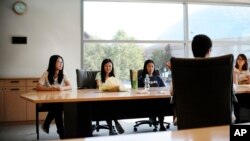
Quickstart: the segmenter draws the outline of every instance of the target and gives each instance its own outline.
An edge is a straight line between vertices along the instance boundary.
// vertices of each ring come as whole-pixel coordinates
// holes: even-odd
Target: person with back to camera
[[[64,73],[63,71],[64,67],[64,62],[62,57],[58,55],[54,55],[50,57],[49,64],[47,71],[44,72],[37,85],[37,90],[40,91],[59,91],[70,90],[71,88],[71,84],[68,78]],[[47,107],[48,111],[48,113],[44,122],[42,126],[43,131],[47,133],[49,133],[50,124],[53,119],[55,119],[56,126],[57,128],[57,132],[59,135],[60,139],[64,139],[64,135],[63,114],[63,104],[61,103],[46,103],[39,106]]]
[[[250,74],[248,69],[248,65],[247,58],[244,54],[239,54],[236,60],[234,71],[234,83],[237,84],[235,83],[240,84],[250,84]]]
[[[107,79],[111,77],[115,77],[114,71],[114,67],[113,63],[111,59],[104,59],[101,65],[101,72],[99,72],[96,74],[96,78],[97,88],[101,86]],[[112,120],[106,120],[107,123],[109,127],[109,135],[117,135],[117,134],[116,130],[112,128]],[[125,133],[124,132],[124,131],[122,127],[118,121],[119,120],[114,120],[116,129],[117,129],[119,134]]]
[[[193,56],[196,58],[206,58],[210,57],[212,46],[212,42],[210,38],[206,35],[202,34],[197,34],[199,35],[194,36],[191,44],[192,48]],[[171,102],[174,106],[174,96],[172,82],[170,84],[170,93],[172,97]],[[232,95],[232,102],[233,104],[237,103],[237,99],[234,93]],[[177,119],[175,109],[174,107],[174,125],[177,125]],[[233,107],[232,109],[232,122],[236,121],[235,120],[235,117]],[[167,61],[166,66],[171,69],[171,65],[169,61],[168,63]]]
[[[155,70],[155,65],[153,61],[151,60],[146,60],[144,63],[143,71],[141,76],[139,76],[138,81],[138,87],[144,87],[145,83],[144,85],[144,80],[147,74],[149,76],[150,82],[150,87],[164,87],[165,85],[163,81],[160,76],[156,75]],[[167,129],[164,126],[163,121],[164,123],[164,116],[159,116],[158,119],[159,119],[160,127],[160,131],[164,131]],[[150,117],[150,120],[152,120],[156,122],[156,118],[154,117]]]

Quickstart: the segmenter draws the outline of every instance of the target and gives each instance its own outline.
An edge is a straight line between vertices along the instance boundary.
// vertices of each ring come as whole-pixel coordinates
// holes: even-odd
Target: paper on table
[[[139,90],[135,93],[140,94],[166,94],[169,92],[162,90],[155,90],[151,91],[143,90]]]
[[[145,90],[139,90],[138,89],[137,94],[149,94],[149,91]]]
[[[99,88],[99,90],[104,91],[116,92],[121,91],[127,91],[127,90],[123,85],[120,80],[114,77],[111,77],[107,79],[104,84],[102,84]]]

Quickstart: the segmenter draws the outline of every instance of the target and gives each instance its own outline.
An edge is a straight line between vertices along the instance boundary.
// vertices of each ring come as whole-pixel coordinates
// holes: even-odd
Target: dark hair
[[[111,59],[105,59],[102,61],[101,70],[101,81],[104,82],[105,82],[105,78],[106,74],[105,75],[104,65],[108,63],[111,63],[112,65],[112,69],[110,73],[109,72],[109,76],[111,76],[115,77],[114,72],[114,67],[113,63]]]
[[[58,55],[52,55],[50,58],[49,63],[48,70],[47,68],[48,75],[48,79],[50,84],[53,85],[54,83],[54,82],[55,66],[58,58],[61,58],[63,62],[64,62],[62,57]],[[62,69],[63,70],[59,70],[58,78],[58,82],[60,85],[63,79],[63,71],[64,65]]]
[[[205,57],[206,55],[212,47],[212,43],[211,39],[206,35],[201,34],[194,36],[194,37],[192,41],[192,50],[194,57]]]
[[[147,66],[149,63],[153,63],[154,64],[154,68],[153,75],[157,75],[155,73],[155,65],[153,61],[154,60],[149,60],[151,59],[147,60],[144,62],[144,65],[142,75],[144,79],[147,73],[148,75]]]
[[[248,64],[247,57],[243,54],[239,54],[236,60],[235,67],[236,68],[237,68],[238,70],[239,66],[237,62],[237,60],[241,57],[245,62],[246,63],[242,66],[242,70],[248,70]]]

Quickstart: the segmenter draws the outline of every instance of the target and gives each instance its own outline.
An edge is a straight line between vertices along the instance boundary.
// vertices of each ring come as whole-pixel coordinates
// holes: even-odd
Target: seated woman
[[[234,70],[234,83],[241,84],[250,84],[250,74],[248,69],[248,65],[247,58],[244,54],[239,54],[236,60],[236,62]]]
[[[63,72],[64,65],[63,58],[58,55],[54,55],[50,57],[49,64],[47,71],[44,72],[38,83],[37,88],[38,91],[60,91],[67,90],[71,89],[71,85],[69,80],[65,74]],[[57,127],[57,132],[59,135],[60,139],[64,139],[64,133],[63,116],[62,118],[63,110],[63,105],[60,103],[51,103],[49,104],[45,104],[41,105],[48,108],[46,109],[49,109],[47,116],[42,126],[43,131],[47,133],[49,133],[49,129],[51,121],[54,119]]]
[[[146,74],[148,74],[150,81],[150,87],[164,87],[165,85],[163,81],[159,76],[155,74],[155,65],[153,61],[151,60],[146,60],[144,64],[144,66],[143,71],[141,76],[139,76],[138,81],[138,87],[144,87],[145,83],[144,85],[144,80],[146,76]],[[164,131],[167,129],[164,127],[163,120],[164,122],[164,117],[162,116],[163,117],[158,117],[160,125],[160,131]],[[154,117],[150,117],[151,120],[156,121],[156,118]]]
[[[97,73],[96,78],[97,87],[101,86],[103,82],[104,84],[106,80],[111,77],[115,77],[114,70],[114,66],[112,60],[108,59],[104,59],[101,65],[101,72]],[[112,120],[106,120],[107,123],[109,127],[109,135],[117,135],[117,133],[115,129],[113,131],[112,126]],[[125,133],[124,132],[124,131],[122,127],[118,121],[116,120],[114,120],[116,128],[117,129],[119,134]]]

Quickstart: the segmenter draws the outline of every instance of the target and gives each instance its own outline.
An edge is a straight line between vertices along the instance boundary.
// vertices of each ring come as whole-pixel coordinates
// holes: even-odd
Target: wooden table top
[[[66,102],[74,102],[93,101],[97,101],[118,100],[122,100],[143,99],[164,98],[169,98],[171,97],[169,91],[165,88],[153,88],[148,92],[146,92],[142,89],[135,89],[137,90],[131,89],[126,90],[128,91],[120,92],[104,92],[100,91],[97,89],[82,89],[78,90],[60,91],[34,91],[24,94],[20,96],[25,99],[34,103],[45,103]]]
[[[238,85],[236,88],[236,92],[237,94],[248,93],[250,94],[250,85]]]
[[[24,94],[20,96],[25,99],[34,103],[44,103],[65,102],[70,102],[91,101],[96,101],[117,100],[122,100],[139,99],[160,98],[169,98],[171,97],[169,91],[166,87],[162,87],[160,88],[153,88],[148,92],[143,91],[143,89],[135,89],[137,90],[131,89],[127,89],[127,91],[121,92],[104,92],[100,91],[97,89],[77,89],[66,91],[34,91]],[[250,94],[250,85],[238,85],[236,88],[236,92],[237,94],[248,93]]]
[[[190,129],[174,131],[153,132],[149,133],[142,133],[126,135],[109,136],[97,137],[93,137],[77,139],[69,139],[66,141],[155,141],[204,141],[229,141],[230,135],[230,129],[229,125],[224,125],[226,126],[219,126],[202,128]]]

